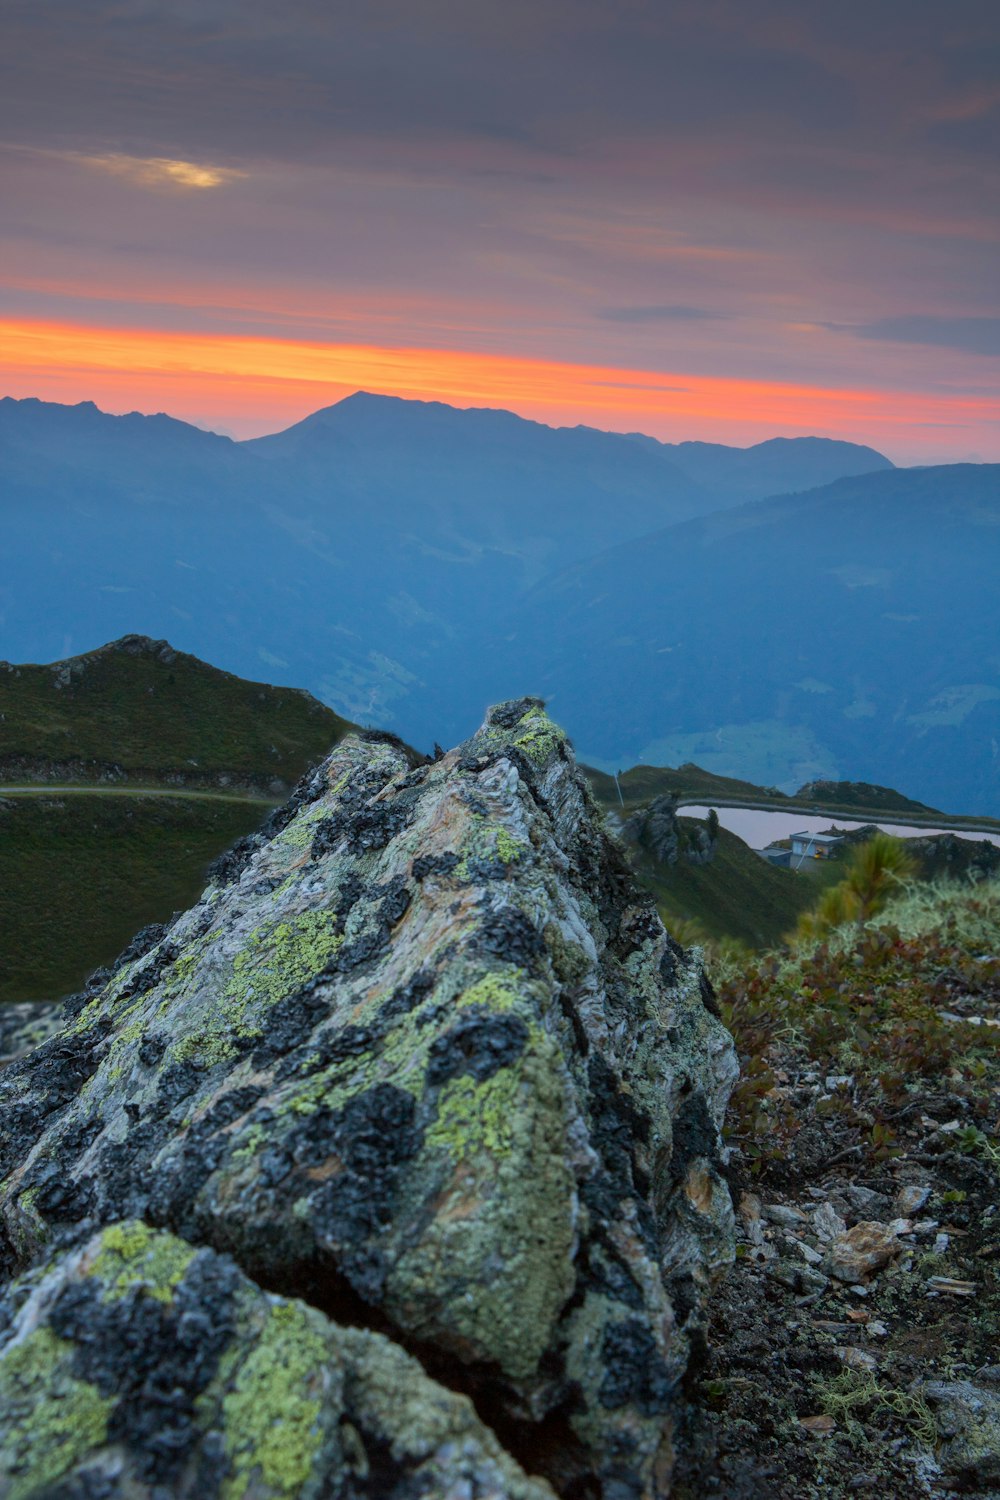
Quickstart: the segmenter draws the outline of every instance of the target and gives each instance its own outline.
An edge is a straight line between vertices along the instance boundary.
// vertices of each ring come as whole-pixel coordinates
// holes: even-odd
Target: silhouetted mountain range
[[[488,701],[510,692],[546,692],[584,754],[611,766],[639,758],[696,759],[720,771],[789,787],[820,775],[898,783],[929,801],[993,812],[1000,675],[987,595],[998,563],[998,466],[899,471],[873,449],[816,439],[773,440],[745,450],[545,426],[510,415],[358,394],[276,435],[239,444],[162,416],[109,417],[93,407],[0,400],[0,654],[15,660],[54,660],[132,631],[165,637],[240,674],[306,686],[349,718],[391,728],[423,747],[462,738]]]

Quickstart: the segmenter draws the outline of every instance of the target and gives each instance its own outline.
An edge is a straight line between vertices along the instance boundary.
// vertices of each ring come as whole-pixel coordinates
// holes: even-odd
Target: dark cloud
[[[645,323],[663,321],[687,321],[714,320],[724,315],[694,306],[662,304],[653,305],[613,307],[601,309],[597,314],[599,318],[609,321],[625,323]]]
[[[311,158],[350,138],[450,137],[509,146],[513,151],[580,153],[617,140],[697,130],[716,136],[739,124],[766,140],[791,130],[813,135],[864,133],[900,113],[920,89],[953,91],[979,79],[982,25],[991,6],[960,0],[944,11],[937,0],[883,0],[879,7],[843,0],[834,8],[819,0],[767,0],[748,8],[742,0],[698,0],[662,6],[643,0],[504,0],[504,5],[472,6],[453,0],[340,0],[287,0],[280,8],[265,0],[138,0],[128,4],[92,0],[5,0],[0,58],[0,124],[5,138],[58,143],[89,136],[91,147],[167,155],[299,153]]]
[[[848,330],[865,339],[946,348],[973,354],[1000,356],[1000,317],[951,317],[915,315],[880,319],[866,324],[853,326]]]

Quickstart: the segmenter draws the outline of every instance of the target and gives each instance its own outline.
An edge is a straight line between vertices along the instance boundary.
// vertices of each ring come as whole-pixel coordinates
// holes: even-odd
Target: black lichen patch
[[[156,1094],[150,1105],[148,1112],[152,1119],[165,1119],[178,1105],[188,1100],[200,1087],[201,1071],[189,1060],[171,1062],[163,1071],[159,1079]]]
[[[329,1013],[330,999],[322,990],[322,975],[304,987],[274,1004],[267,1013],[264,1036],[253,1052],[254,1068],[263,1068],[273,1061],[292,1052],[310,1038],[312,1031]]]
[[[218,1369],[219,1361],[235,1332],[234,1301],[241,1277],[227,1260],[208,1255],[195,1256],[168,1305],[138,1289],[105,1303],[98,1284],[85,1281],[62,1289],[50,1312],[52,1332],[73,1344],[72,1372],[115,1402],[109,1417],[108,1443],[123,1446],[131,1472],[143,1483],[169,1491],[177,1484],[202,1441],[196,1405]]]
[[[236,882],[265,841],[260,834],[255,833],[241,838],[228,850],[220,856],[210,865],[207,873],[209,883],[219,887],[225,887]]]
[[[717,1018],[721,1019],[721,1012],[715,992],[707,973],[703,969],[700,974],[699,985],[701,999],[707,1011]]]
[[[302,808],[311,804],[326,792],[328,788],[326,777],[321,766],[310,768],[295,785],[287,801],[280,807],[274,810],[262,826],[261,834],[264,839],[270,840],[284,830]]]
[[[719,1144],[718,1133],[703,1091],[697,1088],[683,1101],[674,1120],[670,1172],[675,1181],[683,1180],[692,1161],[701,1157],[712,1162],[718,1159]]]
[[[380,956],[389,946],[390,930],[386,924],[374,924],[341,948],[329,966],[330,971],[346,973]]]
[[[524,912],[514,907],[507,906],[486,913],[472,944],[476,952],[527,967],[545,950],[543,937]]]
[[[0,1091],[0,1176],[6,1176],[34,1144],[53,1116],[76,1098],[82,1086],[96,1071],[100,1062],[100,1045],[111,1029],[111,1020],[104,1015],[80,1033],[58,1033],[5,1070]]]
[[[380,1020],[391,1020],[411,1012],[418,1007],[434,988],[435,976],[430,970],[418,970],[404,985],[396,989],[380,1009]]]
[[[409,908],[412,898],[404,877],[396,876],[392,880],[373,888],[371,895],[380,899],[377,915],[378,921],[393,927],[400,921]]]
[[[600,1388],[599,1400],[606,1409],[617,1409],[626,1405],[633,1406],[645,1416],[652,1417],[667,1412],[672,1404],[674,1385],[667,1366],[658,1349],[648,1326],[637,1318],[630,1318],[610,1325],[605,1332],[602,1347],[602,1363],[606,1372]]]
[[[510,1013],[483,1016],[472,1013],[464,1016],[446,1032],[434,1040],[430,1049],[426,1077],[429,1086],[438,1086],[453,1078],[468,1074],[478,1082],[485,1082],[500,1070],[516,1061],[523,1051],[528,1039],[528,1028],[520,1017]]]
[[[588,1059],[588,1075],[592,1138],[609,1173],[630,1187],[634,1187],[634,1142],[647,1142],[649,1135],[649,1122],[645,1114],[637,1110],[631,1099],[622,1092],[618,1079],[604,1056],[595,1051]]]
[[[460,862],[458,855],[452,852],[447,852],[437,855],[425,855],[419,856],[413,860],[411,869],[414,879],[421,881],[432,875],[446,876],[452,873]]]
[[[354,1098],[338,1111],[322,1109],[299,1125],[287,1141],[287,1150],[299,1175],[335,1159],[341,1169],[311,1192],[311,1218],[322,1241],[339,1248],[341,1267],[356,1291],[370,1301],[381,1293],[385,1273],[377,1247],[368,1243],[391,1221],[398,1187],[406,1165],[419,1151],[423,1134],[415,1120],[416,1105],[412,1095],[389,1084],[379,1084]]]
[[[411,769],[407,780],[416,773],[424,772],[424,768],[430,763],[429,758],[417,751],[398,736],[389,731],[370,729],[358,731],[358,738],[366,743],[387,745],[402,755]]]
[[[284,1060],[274,1076],[279,1082],[292,1076],[304,1077],[374,1051],[385,1034],[385,1028],[381,1026],[363,1026],[349,1025],[341,1029],[310,1038],[299,1046],[296,1052]],[[254,1066],[262,1066],[271,1054],[258,1053],[254,1054]]]
[[[167,1043],[165,1038],[156,1034],[146,1033],[140,1040],[138,1048],[138,1061],[144,1067],[153,1067],[160,1061],[166,1049]]]
[[[502,704],[492,710],[487,721],[492,728],[512,729],[532,710],[544,710],[544,700],[529,697]]]
[[[334,852],[343,844],[349,852],[357,854],[385,848],[411,822],[413,809],[410,801],[398,796],[394,801],[374,803],[355,808],[347,805],[318,823],[311,847],[312,858],[319,858]]]
[[[645,900],[627,910],[620,921],[613,947],[616,957],[625,962],[634,953],[654,944],[662,934],[662,924],[653,905]]]
[[[55,1223],[79,1223],[93,1212],[97,1189],[94,1177],[89,1175],[77,1178],[68,1175],[65,1165],[51,1160],[46,1160],[35,1165],[30,1174],[26,1174],[25,1182],[35,1193],[34,1206],[43,1217]]]
[[[144,995],[154,988],[179,956],[180,950],[166,938],[155,947],[126,980],[115,998],[119,1001]]]
[[[586,1249],[586,1264],[587,1270],[586,1285],[588,1289],[601,1293],[639,1312],[644,1310],[644,1299],[642,1291],[611,1242],[603,1243],[596,1242]]]
[[[389,882],[370,888],[366,895],[379,902],[363,929],[339,950],[324,972],[329,973],[346,973],[381,955],[389,945],[393,928],[407,911],[412,899],[404,877],[396,876]]]

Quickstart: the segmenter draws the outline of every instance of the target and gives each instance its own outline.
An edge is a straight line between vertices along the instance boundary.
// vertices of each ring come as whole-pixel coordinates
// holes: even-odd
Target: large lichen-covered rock
[[[431,1381],[416,1361],[378,1333],[337,1327],[313,1307],[260,1291],[229,1259],[133,1221],[112,1226],[14,1283],[0,1303],[0,1494],[7,1500],[140,1500],[171,1496],[202,1500],[412,1499],[416,1496],[479,1497],[485,1500],[554,1500],[547,1484],[526,1477],[476,1415],[471,1402]]]
[[[532,699],[495,708],[475,738],[431,765],[413,767],[399,746],[381,738],[345,739],[267,828],[221,861],[203,900],[75,1007],[56,1034],[0,1078],[0,1218],[13,1268],[27,1266],[53,1237],[132,1216],[229,1253],[266,1289],[299,1295],[336,1317],[381,1327],[419,1353],[431,1372],[474,1393],[481,1412],[561,1488],[586,1483],[609,1498],[666,1492],[676,1394],[709,1273],[731,1255],[731,1203],[718,1174],[718,1124],[735,1072],[733,1052],[698,964],[674,945],[604,834],[564,737]]]

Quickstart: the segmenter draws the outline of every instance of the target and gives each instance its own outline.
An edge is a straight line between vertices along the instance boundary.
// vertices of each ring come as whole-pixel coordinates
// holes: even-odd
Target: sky
[[[391,0],[4,0],[0,10],[0,394],[97,403],[108,410],[164,411],[239,437],[278,429],[358,388],[514,410],[543,421],[744,444],[779,434],[815,433],[872,443],[900,463],[1000,458],[1000,5],[983,0]]]

